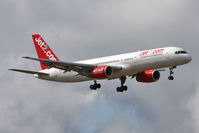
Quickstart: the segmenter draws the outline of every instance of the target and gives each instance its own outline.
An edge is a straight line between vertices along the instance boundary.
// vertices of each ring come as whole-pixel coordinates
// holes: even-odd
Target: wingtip
[[[20,58],[24,58],[29,59],[31,57],[23,56]]]
[[[15,71],[17,69],[7,69],[10,71]]]

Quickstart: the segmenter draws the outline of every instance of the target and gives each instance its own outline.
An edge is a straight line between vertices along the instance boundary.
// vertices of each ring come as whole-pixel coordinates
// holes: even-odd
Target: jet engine
[[[94,68],[91,72],[91,76],[92,78],[103,79],[108,77],[112,75],[112,71],[113,72],[111,67],[109,66],[101,66]]]
[[[147,83],[154,82],[158,80],[159,80],[160,76],[160,72],[156,70],[149,70],[142,72],[138,74],[137,73],[136,80],[139,82],[143,82]]]

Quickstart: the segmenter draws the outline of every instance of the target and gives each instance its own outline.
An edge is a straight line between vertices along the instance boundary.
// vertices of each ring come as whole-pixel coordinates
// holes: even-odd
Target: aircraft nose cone
[[[187,55],[186,60],[188,62],[190,62],[192,59],[193,58],[189,55]]]

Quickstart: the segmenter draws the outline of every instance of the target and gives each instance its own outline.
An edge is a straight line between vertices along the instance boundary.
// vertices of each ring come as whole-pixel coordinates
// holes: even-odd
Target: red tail
[[[38,58],[43,59],[54,60],[58,61],[59,60],[47,44],[39,34],[36,34],[32,35],[32,36],[37,53],[38,57]],[[41,63],[43,62],[40,62],[42,70],[47,69],[49,68]]]

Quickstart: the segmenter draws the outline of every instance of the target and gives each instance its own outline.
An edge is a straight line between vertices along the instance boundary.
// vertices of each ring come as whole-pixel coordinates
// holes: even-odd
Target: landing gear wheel
[[[122,87],[117,87],[116,91],[117,89],[117,92],[123,92],[123,91]]]
[[[173,76],[169,76],[168,79],[170,80],[174,80],[174,77]]]
[[[95,91],[97,88],[97,84],[94,84]]]
[[[128,87],[127,86],[123,86],[123,90],[126,91],[127,91]]]
[[[118,92],[120,92],[120,87],[117,87],[116,90]]]
[[[98,89],[101,88],[101,84],[97,84],[97,87]]]
[[[94,90],[94,85],[90,85],[90,90]]]

